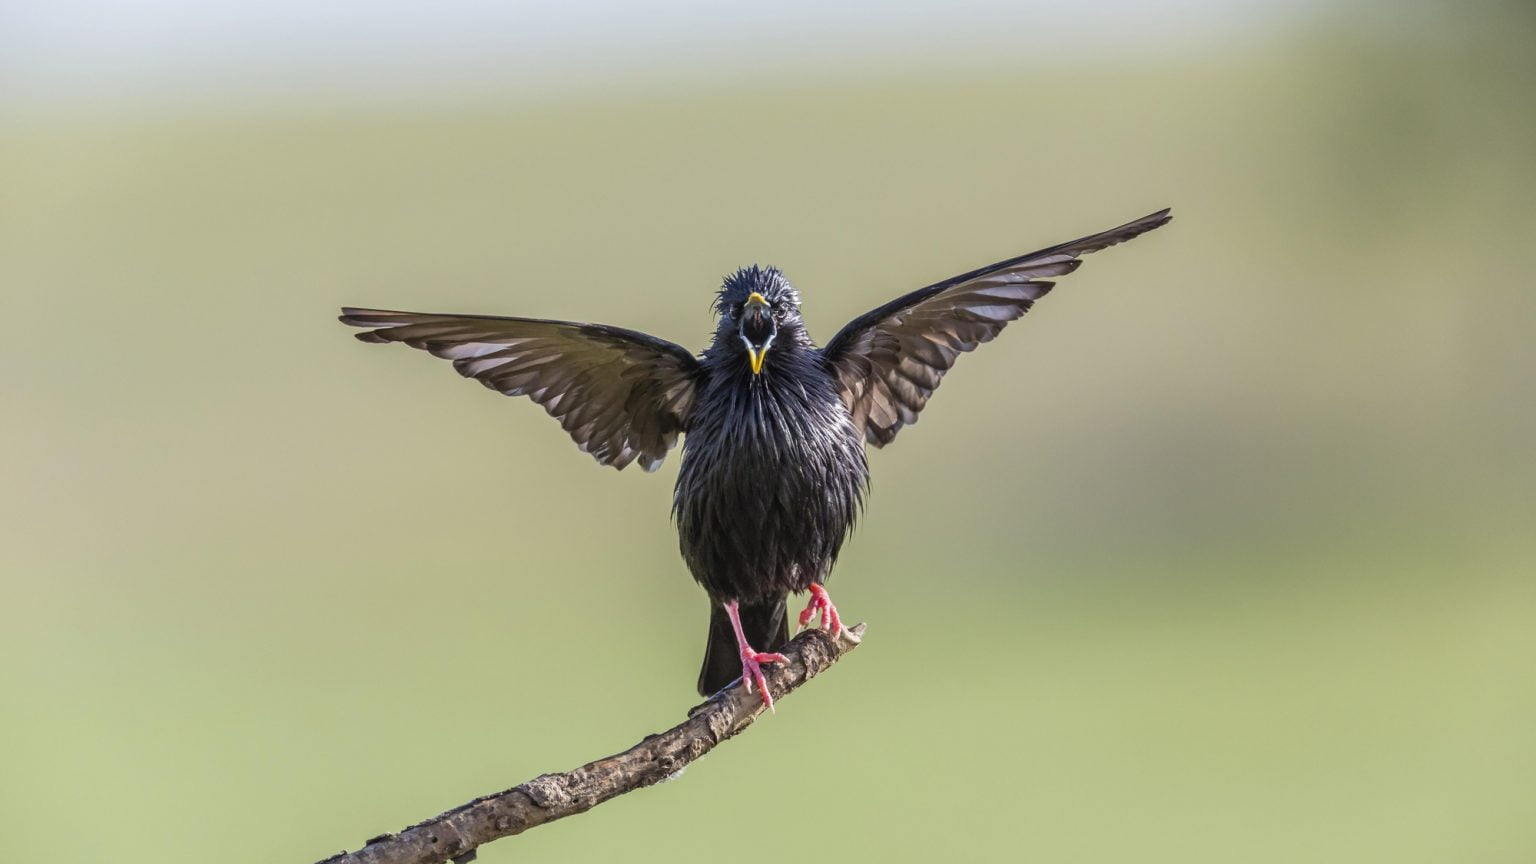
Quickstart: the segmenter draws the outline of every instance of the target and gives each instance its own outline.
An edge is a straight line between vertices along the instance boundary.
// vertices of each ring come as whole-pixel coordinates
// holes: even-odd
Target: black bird
[[[1167,208],[1114,229],[977,269],[906,294],[849,322],[822,348],[815,347],[800,317],[800,295],[778,269],[749,266],[727,277],[718,293],[714,342],[699,356],[665,339],[606,325],[510,317],[426,314],[356,308],[343,308],[342,323],[369,329],[356,337],[367,342],[402,342],[452,361],[458,372],[506,395],[526,395],[539,404],[599,463],[621,469],[636,461],[648,472],[658,467],[681,433],[687,433],[672,506],[685,562],[712,599],[710,630],[698,691],[707,696],[739,678],[773,708],[759,665],[785,659],[772,651],[788,641],[787,594],[809,590],[812,598],[798,619],[802,628],[814,617],[835,636],[843,625],[823,585],[859,513],[869,477],[864,444],[883,447],[917,417],[958,356],[990,340],[1054,286],[1050,279],[1077,270],[1081,256],[1138,236],[1171,220]]]

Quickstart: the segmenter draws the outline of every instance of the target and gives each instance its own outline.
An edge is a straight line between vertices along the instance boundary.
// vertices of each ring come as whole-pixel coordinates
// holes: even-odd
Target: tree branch
[[[318,864],[439,864],[450,859],[461,864],[472,860],[479,845],[584,811],[615,797],[672,777],[720,743],[750,726],[765,708],[757,694],[747,694],[739,684],[725,689],[689,711],[687,720],[663,733],[650,735],[630,749],[564,773],[542,775],[505,791],[476,799],[402,831],[373,838],[360,850],[336,854]],[[789,662],[763,667],[773,697],[781,698],[833,665],[844,654],[858,646],[866,625],[858,624],[836,640],[819,629],[802,633],[782,649]]]

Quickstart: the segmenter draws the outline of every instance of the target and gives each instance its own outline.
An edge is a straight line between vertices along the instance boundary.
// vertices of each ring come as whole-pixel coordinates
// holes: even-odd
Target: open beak
[[[776,334],[776,327],[767,301],[760,293],[754,292],[749,297],[745,305],[740,330],[740,336],[747,350],[752,371],[754,375],[760,374],[769,348]]]

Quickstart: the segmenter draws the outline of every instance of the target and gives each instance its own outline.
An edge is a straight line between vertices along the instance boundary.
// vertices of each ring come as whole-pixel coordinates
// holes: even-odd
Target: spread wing
[[[1120,243],[1163,225],[1172,218],[1166,209],[1116,228],[1081,239],[986,266],[902,296],[849,322],[822,350],[840,382],[843,400],[869,443],[879,447],[891,442],[904,425],[913,424],[957,356],[993,339],[1010,322],[1020,317],[1055,284],[1040,280],[1072,273],[1081,263],[1080,256]]]
[[[425,314],[348,307],[342,310],[341,322],[368,330],[356,336],[364,342],[400,342],[452,361],[458,372],[506,395],[526,395],[555,417],[583,451],[591,454],[599,463],[621,469],[635,460],[648,472],[658,467],[685,427],[694,396],[697,359],[682,346],[638,332],[604,325],[507,317]]]

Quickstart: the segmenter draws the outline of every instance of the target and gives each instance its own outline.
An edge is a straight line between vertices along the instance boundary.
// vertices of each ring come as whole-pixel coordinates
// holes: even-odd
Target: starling
[[[710,346],[699,356],[676,344],[640,332],[606,325],[529,318],[411,313],[348,307],[340,317],[365,342],[400,342],[452,361],[457,372],[503,394],[529,397],[557,420],[582,450],[617,470],[636,462],[648,472],[657,468],[682,433],[686,435],[672,508],[684,561],[712,600],[706,652],[697,687],[706,696],[738,680],[773,708],[760,665],[785,660],[776,650],[788,640],[787,595],[809,591],[809,602],[797,621],[840,634],[841,620],[823,585],[860,511],[869,476],[864,445],[883,447],[918,416],[957,357],[990,340],[1054,287],[1049,279],[1074,272],[1083,256],[1162,226],[1172,218],[1166,209],[1102,233],[991,264],[898,297],[848,323],[821,349],[814,345],[801,318],[799,294],[779,270],[753,265],[726,277],[716,299],[717,328]]]

